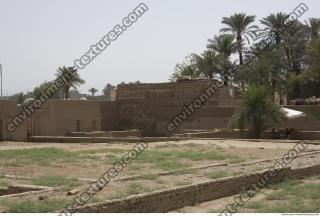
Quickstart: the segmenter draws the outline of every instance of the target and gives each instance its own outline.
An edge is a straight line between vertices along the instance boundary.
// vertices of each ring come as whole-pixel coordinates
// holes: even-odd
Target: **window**
[[[78,120],[76,122],[76,132],[80,132],[81,128],[81,122],[82,121]]]

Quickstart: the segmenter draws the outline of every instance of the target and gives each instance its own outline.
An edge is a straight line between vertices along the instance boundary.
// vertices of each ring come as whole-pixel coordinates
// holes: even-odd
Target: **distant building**
[[[138,129],[142,131],[142,135],[147,136],[171,136],[173,133],[167,130],[167,124],[179,115],[179,119],[186,120],[173,132],[178,134],[180,130],[187,129],[197,129],[202,130],[218,128],[228,128],[233,126],[233,116],[237,108],[239,98],[236,90],[223,87],[218,89],[203,102],[202,106],[190,116],[184,116],[179,114],[193,103],[216,81],[202,80],[180,80],[176,82],[162,83],[151,83],[119,84],[116,89],[112,89],[110,96],[111,101],[103,100],[91,100],[88,96],[86,100],[49,100],[44,106],[39,109],[28,119],[24,121],[16,131],[10,132],[6,130],[6,125],[14,119],[22,110],[18,108],[16,101],[4,100],[0,100],[0,139],[5,140],[26,140],[31,136],[65,136],[72,132],[109,131]],[[300,130],[320,130],[320,123],[308,116],[301,118],[288,121],[288,126]],[[312,109],[320,111],[320,106],[312,106]],[[292,106],[291,108],[299,110],[299,106]],[[97,99],[102,97],[97,95]]]

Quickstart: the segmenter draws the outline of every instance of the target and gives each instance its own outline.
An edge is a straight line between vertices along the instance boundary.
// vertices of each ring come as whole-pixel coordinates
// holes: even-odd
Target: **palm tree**
[[[287,66],[283,58],[283,49],[273,49],[271,50],[262,50],[260,54],[254,58],[250,60],[250,62],[245,65],[239,67],[238,73],[236,77],[237,80],[241,80],[245,82],[250,85],[265,86],[270,86],[272,95],[275,95],[276,91],[281,91],[281,84],[283,84],[286,77],[287,71]]]
[[[263,86],[252,85],[248,87],[248,89],[243,92],[242,96],[242,100],[241,107],[235,118],[237,122],[242,134],[247,127],[248,131],[248,136],[251,138],[260,138],[264,131],[270,127],[278,125],[286,119],[285,113],[281,110],[279,106],[273,103],[269,89]]]
[[[309,24],[307,26],[308,31],[310,35],[311,40],[314,40],[319,38],[320,34],[320,19],[318,18],[309,18]]]
[[[311,80],[314,84],[314,94],[317,98],[318,97],[320,96],[320,60],[319,62],[320,56],[320,37],[319,39],[312,41],[308,47],[306,52],[305,59],[304,59],[308,66],[307,70],[306,71],[302,76],[303,76],[305,80]]]
[[[230,62],[230,55],[235,52],[237,47],[237,43],[234,42],[235,37],[232,35],[228,34],[224,34],[222,35],[216,36],[212,39],[208,39],[209,45],[208,43],[207,48],[211,49],[219,54],[216,56],[217,66],[219,68],[219,72],[217,72],[221,75],[224,82],[225,86],[228,85],[229,79],[233,70],[234,66],[235,65]]]
[[[95,93],[99,91],[93,87],[94,88],[92,88],[88,90],[91,94],[93,98],[95,94]]]
[[[260,20],[260,23],[265,26],[264,30],[263,31],[264,36],[269,40],[275,42],[276,46],[280,46],[280,44],[282,41],[284,32],[285,32],[288,26],[287,25],[288,17],[290,17],[286,14],[281,12],[278,13],[269,15],[269,16]]]
[[[67,79],[63,88],[64,92],[65,99],[69,99],[69,94],[71,86],[72,87],[77,90],[77,86],[81,86],[80,85],[85,83],[85,81],[84,80],[80,78],[79,74],[77,73],[77,69],[74,67],[67,67],[63,66],[58,68],[56,75],[57,78],[62,77],[67,78]]]
[[[213,39],[209,39],[208,41],[209,43],[206,47],[215,51],[219,54],[221,54],[228,58],[230,57],[230,55],[236,51],[237,45],[234,41],[235,37],[233,35],[227,34],[221,34],[223,35],[216,36],[215,35]]]
[[[236,14],[229,16],[231,17],[223,17],[222,22],[222,24],[229,26],[221,29],[221,31],[227,33],[225,32],[231,33],[236,37],[238,53],[239,53],[239,59],[240,65],[243,65],[243,53],[242,55],[243,47],[243,38],[244,36],[249,43],[248,34],[255,32],[254,31],[259,27],[255,25],[250,26],[250,24],[254,22],[256,16],[248,16],[244,13],[234,13]]]
[[[216,53],[212,50],[206,50],[200,55],[194,54],[193,56],[195,60],[197,71],[198,69],[198,74],[201,74],[206,77],[209,77],[209,79],[212,79],[215,72],[217,72],[217,64],[218,59]]]

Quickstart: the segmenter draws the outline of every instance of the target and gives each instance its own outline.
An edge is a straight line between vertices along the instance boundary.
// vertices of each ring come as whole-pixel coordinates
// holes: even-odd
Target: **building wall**
[[[80,121],[80,132],[98,131],[101,130],[101,101],[89,101],[57,100],[49,100],[47,104],[47,109],[40,110],[35,113],[32,117],[34,124],[34,136],[64,136],[68,133],[77,131],[77,121]],[[95,129],[93,123],[94,119],[96,122],[96,127]]]
[[[117,89],[117,101],[90,101],[58,100],[50,100],[28,120],[29,124],[33,125],[33,131],[27,130],[28,126],[27,123],[22,124],[14,133],[5,132],[7,140],[26,140],[28,136],[65,136],[71,132],[77,132],[77,120],[80,120],[80,132],[101,131],[111,131],[137,129],[143,131],[143,136],[169,136],[179,132],[183,129],[200,129],[229,128],[233,126],[233,116],[237,108],[238,100],[235,94],[225,87],[221,88],[208,100],[206,104],[185,120],[175,131],[171,132],[167,131],[167,125],[179,115],[183,109],[191,103],[210,85],[210,81],[202,80],[195,81],[182,81],[175,83],[147,84],[127,84],[119,85]],[[289,120],[283,127],[314,131],[320,130],[320,124],[319,120],[309,115],[305,117]],[[17,105],[14,101],[0,100],[0,119],[4,120],[6,124],[18,113]],[[314,113],[320,113],[320,106],[288,106],[288,108],[304,111],[307,107]],[[96,128],[93,127],[93,121],[96,121]]]
[[[102,116],[102,108],[106,108],[110,110],[109,105],[101,101],[81,101],[49,100],[41,109],[36,111],[30,118],[28,121],[33,123],[33,132],[27,130],[27,124],[26,122],[19,127],[17,131],[10,133],[6,130],[6,140],[26,140],[29,132],[29,136],[64,136],[68,133],[77,131],[77,120],[80,120],[80,132],[87,132],[95,130],[98,131],[102,130],[102,119],[105,121],[110,120],[107,114],[103,119]],[[5,119],[7,124],[18,112],[17,105],[15,102],[7,101],[0,101],[0,119]],[[94,129],[93,121],[94,119],[96,124]],[[109,124],[112,125],[111,118]]]
[[[27,136],[27,124],[25,123],[21,124],[19,128],[17,128],[17,130],[13,132],[8,132],[10,131],[6,130],[6,126],[18,113],[17,105],[15,101],[4,100],[0,100],[0,117],[3,121],[4,125],[0,126],[0,128],[3,132],[5,140],[15,140],[22,141],[26,140]]]

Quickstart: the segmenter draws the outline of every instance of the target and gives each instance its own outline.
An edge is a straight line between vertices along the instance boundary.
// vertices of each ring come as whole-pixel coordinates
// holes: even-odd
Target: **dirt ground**
[[[149,143],[149,147],[130,164],[89,202],[96,202],[125,197],[135,194],[145,193],[157,190],[195,183],[228,176],[239,175],[269,168],[274,164],[275,160],[260,162],[258,160],[270,159],[281,157],[298,143],[287,141],[250,141],[228,140],[189,140],[174,142],[159,142]],[[0,211],[11,212],[49,212],[64,208],[67,204],[72,202],[73,197],[65,194],[72,189],[85,190],[90,184],[89,180],[95,180],[101,176],[116,162],[121,159],[124,154],[133,149],[135,143],[38,143],[16,142],[0,142],[0,187],[17,184],[23,184],[47,186],[54,187],[54,191],[46,195],[45,200],[39,201],[39,195],[30,195],[23,197],[0,198]],[[309,144],[304,153],[315,153],[296,158],[290,166],[299,167],[320,163],[320,143]],[[207,212],[211,209],[194,207],[180,210],[190,212]],[[141,178],[122,181],[116,180],[123,178],[137,175]],[[174,171],[171,175],[158,176],[157,172]],[[206,167],[213,164],[220,164],[220,166]],[[258,161],[245,165],[241,163]],[[223,203],[223,199],[214,201]]]

